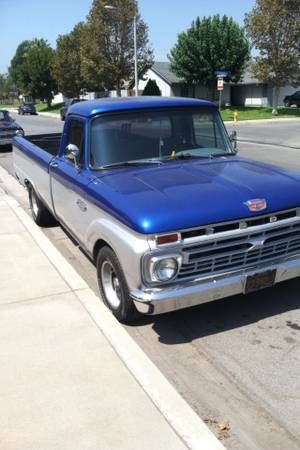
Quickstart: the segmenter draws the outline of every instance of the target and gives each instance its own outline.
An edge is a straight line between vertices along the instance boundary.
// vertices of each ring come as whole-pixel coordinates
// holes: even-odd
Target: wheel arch
[[[103,239],[99,239],[95,242],[92,253],[93,259],[93,260],[96,264],[97,256],[100,250],[106,246],[108,247],[115,253],[114,249],[112,247],[108,242]]]

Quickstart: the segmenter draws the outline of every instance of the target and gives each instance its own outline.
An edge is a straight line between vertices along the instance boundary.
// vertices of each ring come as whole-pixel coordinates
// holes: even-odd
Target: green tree
[[[7,75],[8,74],[0,74],[0,100],[7,100],[12,98],[15,93],[14,88],[9,79]]]
[[[27,87],[30,81],[30,76],[27,69],[26,59],[27,57],[27,52],[30,46],[30,41],[25,40],[18,46],[15,54],[11,61],[9,69],[9,77],[17,87],[21,91],[27,94]]]
[[[84,86],[84,82],[81,73],[80,55],[81,35],[83,27],[83,23],[78,23],[69,34],[61,35],[57,38],[57,44],[53,64],[53,75],[57,82],[58,86],[58,90],[68,97],[79,97],[81,91]]]
[[[155,80],[149,79],[143,91],[143,95],[146,96],[160,96],[161,94],[161,92]]]
[[[210,89],[212,97],[214,99],[216,84],[215,71],[224,70],[230,72],[227,81],[238,82],[241,78],[250,56],[250,46],[243,29],[231,18],[225,16],[221,17],[218,15],[210,17],[197,18],[188,30],[179,34],[177,42],[170,52],[169,58],[171,63],[171,70],[178,76],[184,79],[187,84],[192,85],[203,85]]]
[[[257,0],[255,5],[251,12],[245,16],[245,25],[247,33],[253,44],[259,52],[259,56],[255,57],[252,66],[252,70],[255,76],[260,80],[266,82],[270,82],[274,88],[273,113],[277,114],[278,100],[281,87],[287,84],[300,84],[300,0]]]
[[[11,78],[15,83],[18,89],[24,94],[36,98],[47,101],[48,106],[50,106],[53,97],[53,93],[56,89],[56,83],[51,72],[53,61],[54,52],[46,40],[42,39],[35,39],[31,41],[25,41],[20,44],[12,61],[9,70],[9,74]]]
[[[136,16],[137,30],[137,51],[138,69],[139,71],[152,65],[153,59],[153,53],[148,40],[148,28],[138,13],[137,0],[110,0],[110,8],[104,8],[108,5],[106,0],[94,0],[82,33],[81,58],[81,68],[83,77],[88,84],[98,90],[105,88],[109,89],[115,86],[118,96],[123,82],[133,78],[134,70],[134,25],[133,27],[134,16]]]

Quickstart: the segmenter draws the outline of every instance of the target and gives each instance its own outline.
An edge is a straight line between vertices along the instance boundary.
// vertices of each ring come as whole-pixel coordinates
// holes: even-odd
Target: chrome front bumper
[[[169,312],[205,303],[230,296],[244,293],[247,276],[253,275],[258,273],[276,269],[276,273],[275,284],[284,281],[295,278],[300,277],[300,256],[296,258],[290,259],[271,265],[260,266],[259,268],[246,270],[238,273],[237,272],[205,280],[194,280],[191,282],[182,283],[165,288],[156,288],[141,290],[133,290],[130,294],[138,311],[144,314],[157,314]]]

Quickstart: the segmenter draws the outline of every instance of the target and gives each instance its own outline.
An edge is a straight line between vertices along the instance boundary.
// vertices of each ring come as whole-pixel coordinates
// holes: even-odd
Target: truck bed
[[[51,134],[33,135],[25,136],[25,139],[29,141],[33,144],[39,147],[48,153],[49,153],[55,157],[58,153],[62,133],[49,133]]]

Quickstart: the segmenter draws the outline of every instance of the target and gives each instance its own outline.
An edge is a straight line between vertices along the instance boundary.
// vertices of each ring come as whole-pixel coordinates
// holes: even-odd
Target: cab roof
[[[121,111],[128,111],[132,110],[174,107],[211,107],[216,108],[216,104],[207,100],[199,99],[178,97],[144,96],[138,97],[127,97],[107,98],[77,103],[69,107],[68,114],[74,114],[87,117],[91,117],[97,114]]]

